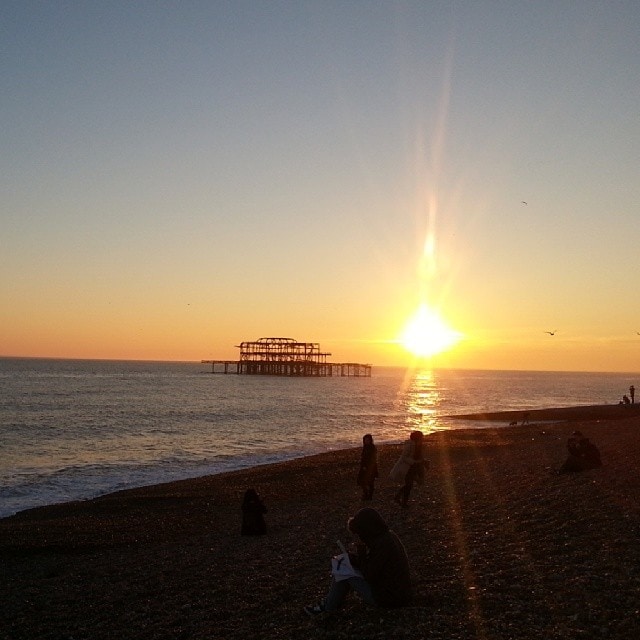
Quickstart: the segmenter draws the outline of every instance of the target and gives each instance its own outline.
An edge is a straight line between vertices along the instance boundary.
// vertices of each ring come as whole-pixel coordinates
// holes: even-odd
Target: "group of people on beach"
[[[632,383],[629,388],[629,396],[625,394],[622,397],[619,403],[620,404],[628,405],[635,404],[635,387]]]
[[[347,528],[355,537],[355,552],[351,553],[344,550],[333,562],[332,576],[328,592],[324,600],[317,604],[305,607],[305,612],[311,616],[338,610],[350,591],[356,592],[366,604],[382,607],[399,607],[409,604],[412,599],[412,589],[408,556],[400,539],[388,526],[378,511],[368,506],[359,510],[347,523]],[[406,509],[414,483],[423,484],[427,462],[424,455],[423,432],[413,431],[405,442],[401,455],[390,472],[391,480],[402,485],[393,498],[400,505]],[[375,480],[379,475],[376,447],[371,434],[365,434],[356,484],[362,488],[362,501],[372,500]]]
[[[364,507],[348,520],[347,528],[355,540],[355,551],[349,552],[342,547],[342,553],[332,559],[332,576],[328,591],[324,599],[317,604],[304,607],[304,611],[311,617],[327,612],[338,611],[351,591],[357,593],[365,604],[388,608],[408,605],[412,600],[412,590],[409,561],[404,545],[375,508]],[[424,455],[424,437],[421,431],[413,431],[403,445],[402,453],[389,474],[390,480],[402,484],[393,497],[396,502],[406,509],[414,483],[422,484],[428,464]],[[565,473],[591,469],[602,465],[600,453],[597,447],[579,431],[573,431],[567,443],[568,457],[558,472]],[[379,476],[376,447],[371,434],[365,434],[363,442],[356,484],[362,489],[362,501],[370,501],[374,495],[375,481]],[[244,497],[242,535],[264,534],[266,529],[263,516],[266,512],[266,507],[254,489],[249,489]]]
[[[408,605],[413,600],[408,556],[402,543],[375,509],[367,507],[360,510],[348,521],[347,528],[356,538],[356,553],[349,553],[345,551],[334,561],[331,580],[328,592],[324,600],[317,604],[305,607],[305,612],[311,616],[338,610],[349,592],[355,591],[366,604],[382,607],[396,607]],[[393,497],[402,507],[406,507],[414,482],[423,483],[427,464],[423,450],[423,434],[419,431],[413,431],[403,446],[402,454],[391,470],[390,479],[403,484]],[[568,441],[567,446],[569,456],[559,472],[581,471],[602,466],[599,449],[579,431],[574,431]],[[377,454],[371,433],[363,436],[363,445],[357,481],[363,491],[362,500],[371,500],[374,490],[374,481],[378,477]],[[335,570],[344,563],[348,566],[346,570]]]
[[[428,463],[424,456],[423,444],[424,436],[421,431],[412,431],[409,437],[404,443],[402,452],[400,457],[390,472],[391,480],[402,485],[395,495],[394,500],[403,507],[407,508],[409,498],[414,484],[423,484],[425,472]],[[377,451],[371,434],[366,434],[363,438],[363,443],[360,466],[357,478],[357,483],[363,490],[362,499],[366,501],[373,498],[375,480],[378,476]]]
[[[321,603],[303,608],[309,616],[339,610],[350,591],[357,593],[366,604],[382,607],[399,607],[409,604],[412,599],[412,589],[408,556],[403,544],[376,509],[364,507],[348,520],[347,528],[355,538],[355,551],[349,552],[343,548],[341,554],[333,559],[332,579],[326,596]],[[403,446],[402,453],[390,472],[391,480],[401,485],[394,497],[395,501],[405,509],[407,505],[414,483],[423,484],[427,462],[424,455],[423,432],[413,430]],[[370,501],[374,495],[375,481],[379,474],[377,451],[371,433],[363,436],[363,444],[357,478],[357,484],[362,490],[362,501]],[[267,508],[254,488],[246,490],[242,504],[242,535],[261,535],[267,532],[264,518]]]
[[[402,485],[394,496],[394,500],[405,509],[408,505],[408,501],[414,484],[422,484],[428,463],[424,456],[423,446],[424,434],[420,431],[412,431],[405,443],[400,457],[393,467],[390,473],[391,480]],[[375,481],[379,474],[377,458],[377,449],[371,434],[363,435],[363,444],[356,484],[362,488],[362,501],[369,501],[374,497]],[[248,488],[244,495],[242,505],[242,516],[241,535],[262,535],[266,533],[267,529],[264,516],[267,512],[267,508],[257,492],[254,488]]]

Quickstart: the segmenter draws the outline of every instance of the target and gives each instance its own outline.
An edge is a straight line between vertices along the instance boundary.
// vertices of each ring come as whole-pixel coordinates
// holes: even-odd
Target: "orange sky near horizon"
[[[319,325],[313,335],[302,334],[298,331],[281,336],[275,333],[259,333],[255,326],[242,333],[227,329],[228,335],[217,336],[210,342],[201,339],[203,335],[214,338],[212,326],[208,319],[178,318],[160,320],[152,326],[140,326],[135,332],[109,321],[92,325],[78,323],[75,314],[60,318],[60,325],[53,324],[44,332],[36,323],[24,323],[23,330],[28,339],[16,353],[3,353],[2,356],[95,359],[177,361],[199,361],[203,359],[236,359],[240,353],[237,347],[242,340],[256,340],[261,337],[292,337],[301,341],[319,342],[321,350],[332,353],[330,361],[367,363],[376,366],[420,366],[443,368],[563,371],[605,371],[636,372],[640,348],[640,336],[618,337],[573,338],[558,331],[554,337],[534,329],[529,339],[518,337],[511,341],[490,333],[483,336],[463,336],[459,344],[432,358],[417,358],[394,339],[383,340],[376,337],[334,340],[316,338],[323,333]],[[41,333],[42,342],[33,341]]]
[[[318,343],[334,362],[365,362],[378,366],[411,366],[416,360],[399,342],[407,322],[424,303],[463,337],[457,345],[419,364],[450,368],[640,372],[640,298],[637,294],[640,199],[638,175],[640,79],[640,7],[626,2],[611,10],[599,2],[502,8],[500,3],[441,5],[410,1],[401,4],[315,3],[136,5],[121,3],[77,5],[15,3],[5,9],[10,32],[0,65],[6,80],[0,214],[0,356],[181,361],[237,358],[239,342],[277,336]]]

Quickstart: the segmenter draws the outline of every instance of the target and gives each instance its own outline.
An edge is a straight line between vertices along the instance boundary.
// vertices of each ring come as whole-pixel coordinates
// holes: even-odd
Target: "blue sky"
[[[466,337],[451,363],[457,366],[628,370],[638,362],[640,311],[637,294],[640,119],[640,5],[634,2],[577,2],[6,2],[2,3],[3,153],[0,161],[2,257],[0,354],[167,359],[230,357],[239,342],[273,334],[320,342],[340,360],[390,362],[401,355],[388,345],[424,298]],[[552,346],[543,331],[559,329]]]

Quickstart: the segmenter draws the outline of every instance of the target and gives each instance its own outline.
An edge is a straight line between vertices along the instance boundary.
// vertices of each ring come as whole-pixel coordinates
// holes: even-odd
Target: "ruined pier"
[[[306,377],[370,377],[372,366],[368,364],[352,363],[338,363],[327,361],[331,353],[321,351],[318,343],[302,342],[289,338],[275,338],[261,338],[255,341],[246,341],[237,346],[240,350],[239,360],[201,360],[205,364],[211,364],[211,373],[249,375],[293,376]]]

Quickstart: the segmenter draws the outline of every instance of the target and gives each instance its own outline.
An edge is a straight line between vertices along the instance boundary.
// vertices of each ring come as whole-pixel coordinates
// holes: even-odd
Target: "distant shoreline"
[[[626,405],[622,404],[610,405],[586,405],[567,407],[498,411],[493,411],[450,415],[442,416],[450,419],[477,421],[518,423],[537,422],[583,421],[598,420],[614,420],[640,416],[640,403]]]

